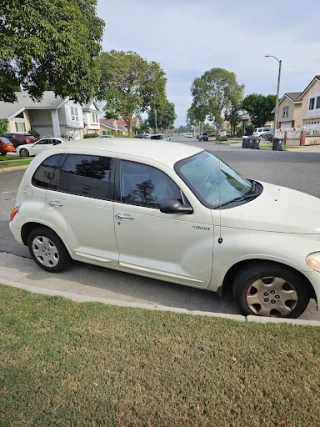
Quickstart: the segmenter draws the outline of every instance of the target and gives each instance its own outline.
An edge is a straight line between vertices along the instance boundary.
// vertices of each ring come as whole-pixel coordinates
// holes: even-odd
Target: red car
[[[21,145],[34,143],[38,140],[34,136],[29,134],[11,133],[6,133],[1,136],[7,138],[14,146],[16,148]]]
[[[13,145],[8,139],[4,137],[0,137],[0,155],[5,155],[9,152],[13,152],[15,151],[15,147]]]

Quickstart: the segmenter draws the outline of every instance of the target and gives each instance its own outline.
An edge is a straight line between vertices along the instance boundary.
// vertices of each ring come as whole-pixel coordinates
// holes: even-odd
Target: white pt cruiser
[[[46,271],[59,272],[66,268],[72,259],[153,278],[217,292],[222,296],[228,286],[232,286],[235,300],[242,314],[279,317],[298,317],[306,308],[310,298],[320,300],[320,199],[282,187],[243,178],[212,154],[199,148],[170,142],[143,140],[87,140],[67,143],[60,147],[39,154],[28,167],[20,184],[15,207],[11,214],[10,228],[16,240],[28,246],[34,261]]]

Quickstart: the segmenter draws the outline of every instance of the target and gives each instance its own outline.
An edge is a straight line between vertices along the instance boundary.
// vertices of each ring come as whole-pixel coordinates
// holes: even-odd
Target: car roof
[[[96,151],[101,155],[107,155],[111,153],[116,154],[127,154],[143,158],[150,158],[162,163],[172,166],[178,161],[192,156],[205,150],[194,146],[179,143],[146,139],[120,138],[115,138],[106,140],[102,140],[98,138],[89,138],[82,140],[72,140],[63,146],[62,150],[70,149],[75,150],[79,149],[83,153],[84,148],[91,152]]]

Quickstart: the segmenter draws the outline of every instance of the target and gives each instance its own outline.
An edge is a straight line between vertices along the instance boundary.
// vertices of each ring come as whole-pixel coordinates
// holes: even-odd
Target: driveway
[[[91,297],[105,298],[132,303],[139,303],[180,308],[184,309],[229,314],[240,314],[230,294],[222,299],[214,293],[181,286],[79,263],[74,263],[72,267],[66,272],[58,274],[51,274],[42,270],[31,260],[27,249],[15,242],[8,228],[10,212],[15,203],[15,196],[23,170],[1,173],[0,208],[0,278],[23,283],[40,288],[44,288]],[[258,150],[243,150],[229,146],[206,143],[202,143],[220,158],[247,176],[301,190],[320,197],[320,189],[318,184],[320,179],[320,155],[302,154],[291,152],[273,152]],[[315,311],[315,303],[312,301],[301,319],[320,320],[320,313]],[[190,141],[195,145],[201,145],[195,141]]]

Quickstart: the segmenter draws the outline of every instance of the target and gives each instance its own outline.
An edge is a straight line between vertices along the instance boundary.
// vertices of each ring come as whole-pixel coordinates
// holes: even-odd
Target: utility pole
[[[273,58],[278,61],[279,65],[278,77],[277,88],[276,102],[274,120],[274,135],[275,137],[275,132],[277,128],[278,120],[278,109],[279,95],[280,83],[281,73],[282,61],[277,58],[274,56],[267,54],[266,57],[270,57]]]

